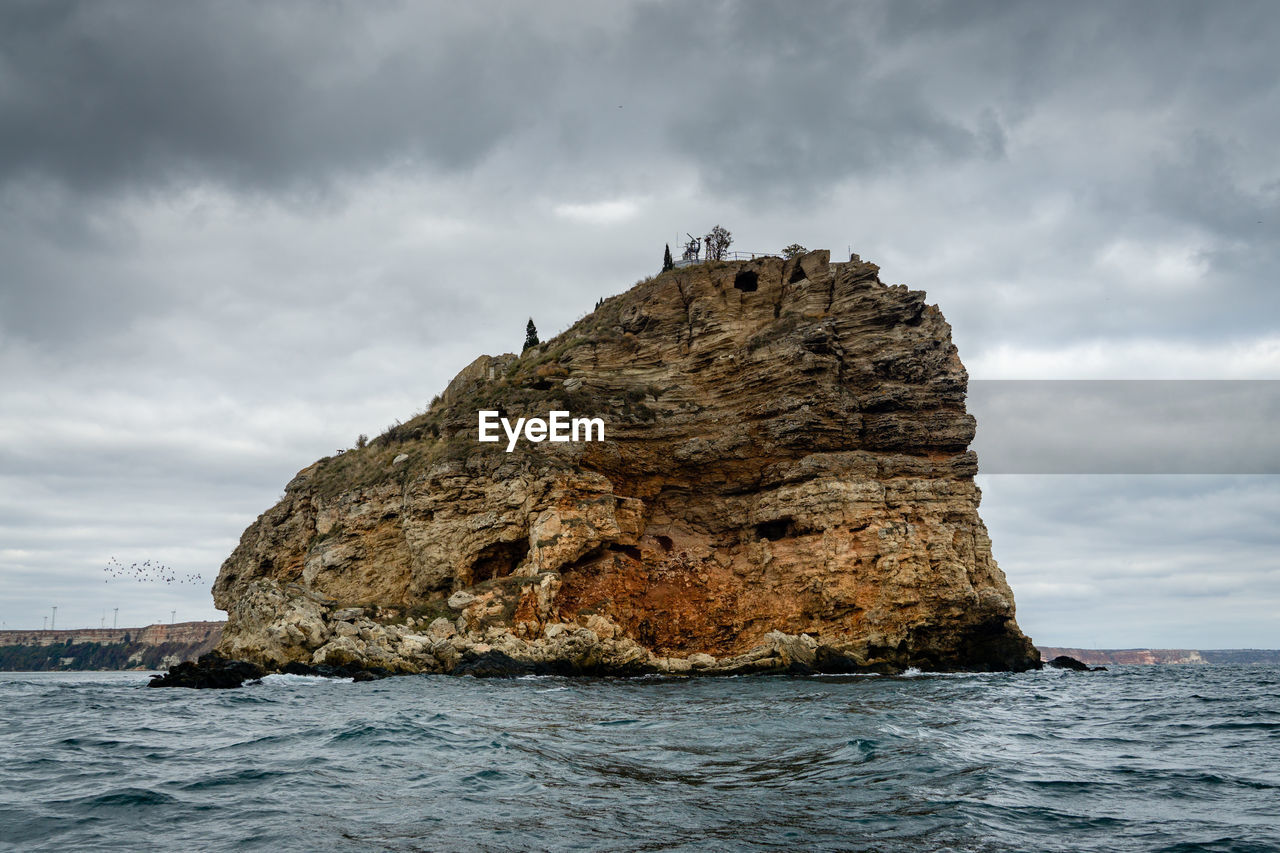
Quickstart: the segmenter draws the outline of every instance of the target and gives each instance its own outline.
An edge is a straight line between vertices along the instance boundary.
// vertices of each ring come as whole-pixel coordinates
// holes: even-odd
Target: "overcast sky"
[[[218,617],[207,588],[242,532],[302,466],[416,413],[474,356],[517,349],[530,314],[546,338],[659,266],[664,242],[723,223],[738,250],[775,251],[793,241],[879,262],[884,280],[926,290],[950,320],[961,355],[974,379],[1280,379],[1280,171],[1275,154],[1280,132],[1280,6],[1273,2],[881,3],[138,3],[93,1],[0,4],[0,622],[35,628],[56,604],[59,627],[150,622]],[[983,513],[1016,596],[1021,626],[1042,645],[1280,648],[1280,477],[1233,475],[982,475]],[[126,582],[105,572],[110,562],[158,562],[200,583]]]

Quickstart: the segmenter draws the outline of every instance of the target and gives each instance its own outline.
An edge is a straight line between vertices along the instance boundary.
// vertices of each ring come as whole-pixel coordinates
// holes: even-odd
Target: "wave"
[[[354,678],[333,678],[322,676],[289,674],[283,673],[275,673],[264,676],[261,680],[262,685],[283,685],[288,686],[334,684],[344,683],[349,684],[354,682]]]
[[[1108,673],[838,675],[726,679],[392,679],[368,685],[304,676],[269,676],[263,686],[235,691],[159,691],[139,689],[135,679],[59,686],[33,679],[34,691],[0,692],[0,841],[27,850],[88,849],[294,850],[571,849],[773,849],[1135,851],[1280,849],[1280,830],[1272,819],[1279,782],[1270,753],[1276,740],[1274,688],[1258,688],[1258,669],[1219,666],[1181,669],[1131,667]]]

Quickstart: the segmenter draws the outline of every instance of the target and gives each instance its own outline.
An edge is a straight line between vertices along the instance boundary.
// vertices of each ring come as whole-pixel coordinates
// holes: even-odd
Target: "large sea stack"
[[[795,258],[701,263],[668,271],[604,302],[566,332],[521,354],[479,358],[460,373],[426,411],[360,447],[307,466],[287,485],[283,499],[251,525],[221,570],[213,596],[229,616],[220,651],[276,670],[289,662],[376,667],[398,672],[619,674],[938,670],[1022,670],[1039,667],[1039,654],[1015,624],[1013,599],[977,510],[975,420],[965,410],[967,376],[942,315],[920,292],[880,283],[877,266],[857,258],[835,264],[822,250]],[[559,410],[604,420],[605,441],[480,443],[478,411],[495,410],[511,421]]]

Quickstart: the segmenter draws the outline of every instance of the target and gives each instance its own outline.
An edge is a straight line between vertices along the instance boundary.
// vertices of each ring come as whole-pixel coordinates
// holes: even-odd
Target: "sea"
[[[142,673],[0,673],[0,849],[28,851],[498,851],[519,850],[622,851],[821,850],[845,851],[1280,851],[1280,669],[1272,665],[1118,666],[1106,672],[1045,671],[1021,674],[617,679],[402,677],[364,684],[277,674],[237,690],[148,689]]]

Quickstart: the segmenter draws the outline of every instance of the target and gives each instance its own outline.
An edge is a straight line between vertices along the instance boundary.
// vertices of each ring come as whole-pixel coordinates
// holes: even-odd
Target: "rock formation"
[[[356,449],[315,462],[289,482],[282,500],[248,528],[214,584],[215,601],[229,616],[220,651],[275,669],[291,662],[378,667],[400,672],[722,673],[772,671],[1020,670],[1039,667],[1039,655],[1014,622],[1014,601],[977,512],[975,420],[964,411],[967,378],[942,315],[920,292],[880,283],[877,266],[857,259],[835,264],[822,250],[795,258],[703,263],[668,271],[608,300],[562,335],[518,355],[482,356],[462,371],[424,413]],[[605,420],[605,441],[490,443],[478,442],[476,413],[484,408],[509,417],[545,417],[553,409]]]

